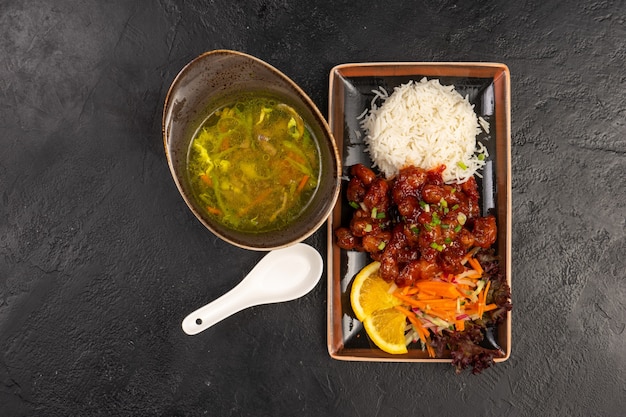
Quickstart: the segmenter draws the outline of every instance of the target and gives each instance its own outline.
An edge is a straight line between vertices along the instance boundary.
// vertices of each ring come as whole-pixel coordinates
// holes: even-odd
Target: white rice
[[[482,119],[479,121],[467,97],[462,97],[453,86],[442,86],[438,79],[428,80],[424,78],[419,82],[412,81],[397,87],[390,96],[382,87],[378,90],[374,90],[376,97],[372,100],[371,109],[359,116],[365,135],[364,141],[374,165],[388,178],[395,176],[402,167],[413,165],[426,169],[432,169],[444,164],[443,178],[445,182],[464,182],[472,176],[483,166],[488,155],[486,148],[475,140],[482,128],[488,133],[490,125]],[[383,103],[379,108],[376,104],[377,99],[382,99]]]

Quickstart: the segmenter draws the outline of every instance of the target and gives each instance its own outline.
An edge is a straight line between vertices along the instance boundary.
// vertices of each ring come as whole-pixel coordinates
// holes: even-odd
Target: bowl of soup
[[[315,232],[328,218],[339,195],[341,171],[338,149],[326,121],[314,103],[299,86],[279,70],[258,58],[237,51],[216,50],[202,54],[185,66],[175,78],[166,96],[162,126],[165,151],[169,167],[177,187],[187,206],[206,228],[228,243],[251,250],[272,250],[302,241]]]

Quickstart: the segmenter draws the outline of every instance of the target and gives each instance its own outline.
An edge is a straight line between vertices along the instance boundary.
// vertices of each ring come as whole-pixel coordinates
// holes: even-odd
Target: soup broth
[[[209,216],[213,217],[226,226],[245,232],[259,232],[280,229],[300,214],[311,200],[317,188],[319,179],[320,159],[316,141],[300,115],[290,106],[272,97],[249,95],[212,112],[195,133],[190,146],[187,165],[189,178],[194,195]]]

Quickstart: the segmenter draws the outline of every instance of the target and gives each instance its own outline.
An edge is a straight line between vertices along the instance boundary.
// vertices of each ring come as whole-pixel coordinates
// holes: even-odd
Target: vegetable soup
[[[320,159],[317,143],[302,118],[294,108],[273,97],[255,94],[243,95],[237,100],[212,112],[195,132],[188,154],[187,169],[194,196],[207,213],[225,226],[245,232],[261,232],[279,229],[290,223],[305,209],[316,191],[319,179]]]

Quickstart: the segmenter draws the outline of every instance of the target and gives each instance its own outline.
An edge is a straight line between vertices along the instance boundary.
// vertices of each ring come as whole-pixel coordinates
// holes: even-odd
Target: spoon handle
[[[203,331],[220,321],[246,308],[262,304],[281,302],[292,300],[303,296],[311,291],[319,280],[323,269],[323,261],[318,251],[309,245],[303,243],[299,243],[292,246],[272,251],[262,258],[239,284],[221,297],[189,314],[182,322],[183,331],[191,336]]]
[[[242,298],[238,294],[240,286],[237,286],[212,302],[196,310],[190,314],[183,320],[182,325],[183,331],[189,335],[194,335],[203,331],[226,318],[250,306],[242,302]]]

